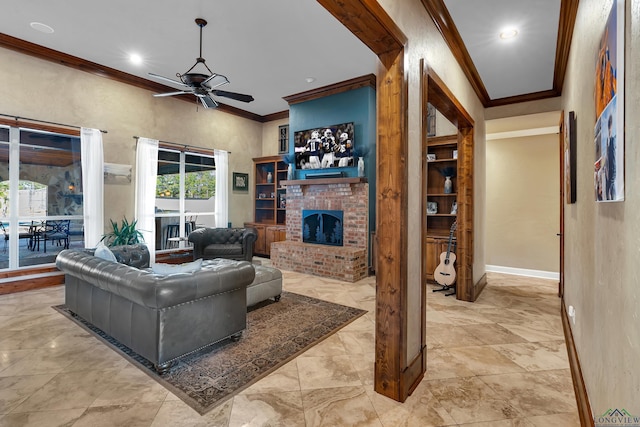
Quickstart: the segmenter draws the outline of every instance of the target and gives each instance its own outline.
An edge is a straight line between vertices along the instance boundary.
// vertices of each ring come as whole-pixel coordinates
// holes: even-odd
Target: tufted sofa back
[[[202,258],[207,259],[211,259],[217,257],[251,261],[253,254],[253,247],[257,237],[257,232],[255,228],[247,227],[249,228],[200,228],[190,233],[188,239],[194,245],[194,259]],[[234,251],[230,252],[223,247],[226,245],[233,245],[237,247],[239,252]]]
[[[133,267],[140,269],[149,267],[150,261],[150,254],[146,245],[142,244],[130,245],[114,246],[109,248],[114,254],[118,263],[124,264]],[[94,256],[95,249],[84,249],[84,251]]]

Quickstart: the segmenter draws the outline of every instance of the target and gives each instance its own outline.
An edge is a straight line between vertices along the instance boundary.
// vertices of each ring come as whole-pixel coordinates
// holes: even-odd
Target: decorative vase
[[[363,157],[359,157],[357,165],[358,173],[358,177],[363,177],[365,176],[364,169],[364,159]]]
[[[291,162],[288,166],[287,173],[287,180],[293,180],[294,178],[293,164]]]
[[[267,183],[272,183],[273,181],[273,176],[271,172],[268,172],[267,175]]]
[[[444,188],[444,193],[447,194],[451,194],[453,191],[453,186],[450,175],[445,177]]]

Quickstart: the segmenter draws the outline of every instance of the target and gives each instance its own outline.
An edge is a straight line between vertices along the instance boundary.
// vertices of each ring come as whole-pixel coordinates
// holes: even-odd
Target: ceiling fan
[[[205,60],[202,56],[202,28],[207,25],[207,21],[201,18],[196,18],[195,22],[200,28],[200,54],[194,65],[183,74],[175,74],[181,80],[179,81],[152,73],[148,73],[152,77],[184,87],[185,89],[173,92],[154,94],[155,97],[162,97],[186,94],[193,94],[198,98],[205,108],[216,108],[219,104],[213,99],[211,95],[230,98],[238,101],[247,102],[255,100],[251,95],[242,94],[215,89],[230,82],[224,75],[213,73],[206,64]],[[210,74],[204,74],[191,72],[201,62]]]

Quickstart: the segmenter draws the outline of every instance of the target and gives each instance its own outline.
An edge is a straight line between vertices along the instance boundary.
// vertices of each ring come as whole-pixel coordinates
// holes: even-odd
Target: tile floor
[[[428,371],[423,381],[405,403],[401,404],[373,392],[375,279],[371,277],[353,284],[284,271],[286,290],[366,309],[368,313],[329,338],[204,416],[199,415],[175,396],[68,320],[49,308],[63,301],[64,287],[0,296],[0,426],[389,426],[506,426],[579,426],[563,336],[556,282],[489,273],[489,284],[476,303],[464,303],[428,289],[427,302]]]

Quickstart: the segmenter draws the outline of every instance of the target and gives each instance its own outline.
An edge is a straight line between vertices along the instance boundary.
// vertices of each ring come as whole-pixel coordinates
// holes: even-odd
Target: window
[[[184,152],[160,147],[158,154],[158,163],[156,187],[156,250],[163,250],[184,247],[186,238],[191,231],[197,227],[215,227],[215,160],[213,155],[200,153]]]
[[[16,127],[0,127],[0,212],[2,224],[2,247],[0,255],[0,269],[7,269],[53,263],[57,254],[66,247],[83,247],[83,208],[80,136]],[[63,231],[54,238],[46,231],[55,225]]]

